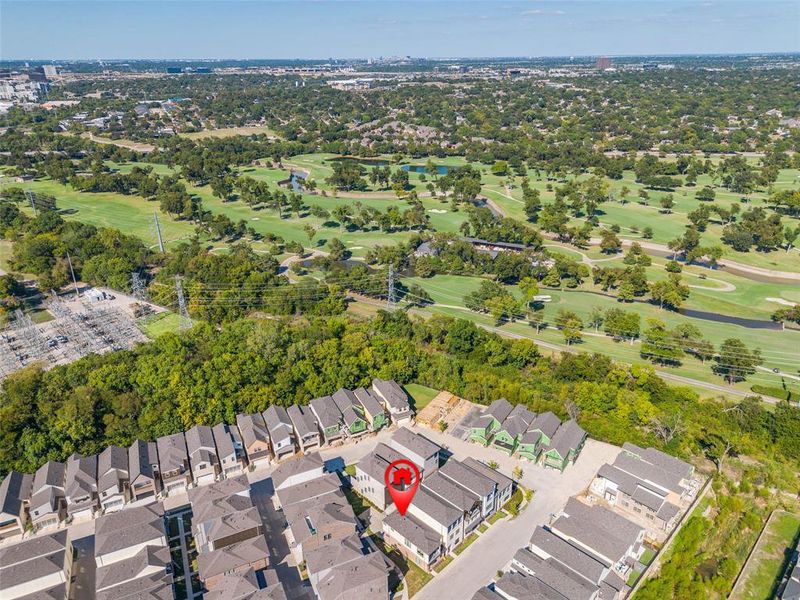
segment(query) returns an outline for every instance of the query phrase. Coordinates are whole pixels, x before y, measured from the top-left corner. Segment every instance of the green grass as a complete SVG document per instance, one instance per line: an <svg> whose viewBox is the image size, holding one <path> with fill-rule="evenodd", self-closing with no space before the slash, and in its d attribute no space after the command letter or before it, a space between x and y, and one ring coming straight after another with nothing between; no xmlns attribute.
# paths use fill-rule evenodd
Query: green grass
<svg viewBox="0 0 800 600"><path fill-rule="evenodd" d="M487 521L490 525L493 524L499 520L504 518L508 516L507 513L502 510L499 510L488 518Z"/></svg>
<svg viewBox="0 0 800 600"><path fill-rule="evenodd" d="M454 554L459 555L469 547L473 543L477 540L479 534L473 532L466 538L454 549Z"/></svg>
<svg viewBox="0 0 800 600"><path fill-rule="evenodd" d="M353 464L351 465L347 465L345 468L345 473L351 477L354 477L356 474L356 466L357 465Z"/></svg>
<svg viewBox="0 0 800 600"><path fill-rule="evenodd" d="M378 512L382 512L368 500L359 494L352 488L342 487L342 491L353 509L354 513L358 516L369 509L377 510Z"/></svg>
<svg viewBox="0 0 800 600"><path fill-rule="evenodd" d="M417 593L433 578L433 575L425 571L412 562L408 560L396 549L387 545L377 534L370 537L376 545L397 567L403 573L408 590L407 591L409 599Z"/></svg>
<svg viewBox="0 0 800 600"><path fill-rule="evenodd" d="M12 242L7 240L0 240L0 270L6 271L10 271L10 262L12 255Z"/></svg>
<svg viewBox="0 0 800 600"><path fill-rule="evenodd" d="M628 586L633 587L633 586L639 578L641 576L641 572L636 570L632 570L628 577L627 584Z"/></svg>
<svg viewBox="0 0 800 600"><path fill-rule="evenodd" d="M161 336L165 333L178 331L178 324L179 318L177 314L170 312L162 312L139 320L139 327L149 338L154 339Z"/></svg>
<svg viewBox="0 0 800 600"><path fill-rule="evenodd" d="M451 554L449 554L439 561L434 568L435 573L440 573L454 560L454 556Z"/></svg>
<svg viewBox="0 0 800 600"><path fill-rule="evenodd" d="M657 551L650 547L645 547L645 548L639 562L645 565L649 565L652 562L656 555Z"/></svg>
<svg viewBox="0 0 800 600"><path fill-rule="evenodd" d="M485 522L481 524L478 529L480 533L483 533L488 530L489 526Z"/></svg>
<svg viewBox="0 0 800 600"><path fill-rule="evenodd" d="M405 390L411 397L414 410L418 412L424 408L440 391L418 384L411 383L404 386Z"/></svg>
<svg viewBox="0 0 800 600"><path fill-rule="evenodd" d="M241 127L231 127L215 129L205 129L201 131L178 134L182 137L195 140L209 138L223 138L241 135L248 136L258 134L264 134L277 137L277 134L268 127L264 126L245 126Z"/></svg>
<svg viewBox="0 0 800 600"><path fill-rule="evenodd" d="M738 599L766 600L773 598L783 573L788 563L789 556L800 535L800 515L782 512L776 514L765 530L758 546L747 565L747 571L742 575L745 579L731 598Z"/></svg>

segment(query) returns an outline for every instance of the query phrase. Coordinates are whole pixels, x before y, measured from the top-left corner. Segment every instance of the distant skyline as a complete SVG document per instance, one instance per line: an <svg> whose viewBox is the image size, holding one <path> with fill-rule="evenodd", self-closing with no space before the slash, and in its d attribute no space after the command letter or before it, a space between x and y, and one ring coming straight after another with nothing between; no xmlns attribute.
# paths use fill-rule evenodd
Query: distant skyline
<svg viewBox="0 0 800 600"><path fill-rule="evenodd" d="M226 0L116 0L78 1L0 0L0 60L157 59L277 59L372 58L380 56L471 57L772 53L800 51L800 1L726 0L722 1L648 0L523 1L483 0L464 2L294 0L281 2Z"/></svg>

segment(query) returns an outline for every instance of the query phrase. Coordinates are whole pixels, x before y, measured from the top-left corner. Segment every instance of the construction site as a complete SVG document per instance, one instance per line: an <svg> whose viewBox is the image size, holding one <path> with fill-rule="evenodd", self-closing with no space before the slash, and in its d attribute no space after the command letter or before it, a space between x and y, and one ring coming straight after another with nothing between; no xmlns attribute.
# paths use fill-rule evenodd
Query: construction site
<svg viewBox="0 0 800 600"><path fill-rule="evenodd" d="M0 330L0 380L23 367L36 363L47 369L56 365L69 363L89 354L99 354L110 351L132 348L136 343L148 340L137 325L137 319L146 314L162 312L163 308L121 293L101 288L88 288L72 294L59 296L54 293L45 301L43 306L52 318L46 322L34 323L29 314L16 310L6 328Z"/></svg>

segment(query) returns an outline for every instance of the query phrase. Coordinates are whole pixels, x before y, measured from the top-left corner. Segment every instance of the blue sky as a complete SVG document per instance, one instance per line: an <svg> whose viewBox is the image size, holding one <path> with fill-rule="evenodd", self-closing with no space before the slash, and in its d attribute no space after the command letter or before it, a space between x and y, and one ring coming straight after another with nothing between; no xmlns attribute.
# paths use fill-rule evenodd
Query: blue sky
<svg viewBox="0 0 800 600"><path fill-rule="evenodd" d="M407 55L419 57L535 56L775 52L800 51L800 5L799 1L739 0L727 1L637 0L619 1L589 0L580 2L479 0L466 2L373 0L369 1L299 0L279 2L226 0L110 0L80 1L0 0L0 59L187 58L343 58Z"/></svg>

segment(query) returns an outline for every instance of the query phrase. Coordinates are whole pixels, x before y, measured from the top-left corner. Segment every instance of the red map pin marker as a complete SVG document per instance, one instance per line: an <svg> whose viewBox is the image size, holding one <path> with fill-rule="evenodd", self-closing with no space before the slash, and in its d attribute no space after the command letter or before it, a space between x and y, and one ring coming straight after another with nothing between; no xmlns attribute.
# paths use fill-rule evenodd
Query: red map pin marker
<svg viewBox="0 0 800 600"><path fill-rule="evenodd" d="M385 484L400 515L404 516L420 483L420 474L416 465L411 461L404 459L400 459L391 463L387 468L385 472Z"/></svg>

